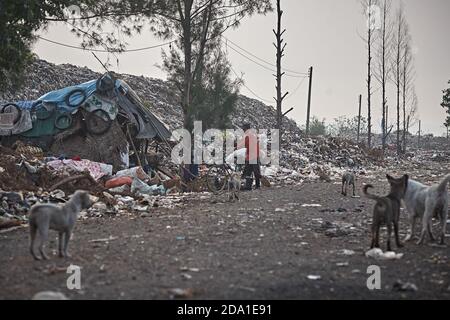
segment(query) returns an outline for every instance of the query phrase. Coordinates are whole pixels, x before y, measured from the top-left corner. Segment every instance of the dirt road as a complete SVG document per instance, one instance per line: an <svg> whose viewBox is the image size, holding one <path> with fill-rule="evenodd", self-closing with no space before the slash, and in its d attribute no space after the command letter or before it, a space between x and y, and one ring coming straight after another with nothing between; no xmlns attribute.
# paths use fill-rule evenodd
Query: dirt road
<svg viewBox="0 0 450 320"><path fill-rule="evenodd" d="M147 217L112 216L79 221L70 248L73 256L69 261L55 257L56 234L50 244L50 251L54 251L50 261L34 262L28 252L28 228L23 228L0 235L0 299L29 299L37 292L45 290L61 291L72 299L168 299L174 296L173 288L186 289L186 297L196 299L433 299L450 299L450 247L418 246L412 242L398 251L405 255L401 260L381 262L365 257L370 241L369 228L373 203L363 198L345 198L340 195L340 187L337 183L310 183L299 186L284 186L241 194L241 203L229 203L223 198L212 198L207 201L194 201L183 208L174 210L155 208ZM71 264L81 266L82 290L67 290L65 268ZM382 289L374 291L367 290L367 268L371 265L380 265ZM397 281L414 284L418 291L400 291L393 287ZM382 193L386 184L379 176L375 192ZM401 234L406 232L405 213L402 210ZM110 241L91 241L112 237ZM382 232L382 245L385 250L384 236Z"/></svg>

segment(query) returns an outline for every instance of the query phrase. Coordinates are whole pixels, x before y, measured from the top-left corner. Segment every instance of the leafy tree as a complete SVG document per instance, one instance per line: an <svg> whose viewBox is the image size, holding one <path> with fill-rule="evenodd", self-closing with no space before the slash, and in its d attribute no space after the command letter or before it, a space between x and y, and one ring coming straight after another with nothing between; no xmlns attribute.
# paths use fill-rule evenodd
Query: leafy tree
<svg viewBox="0 0 450 320"><path fill-rule="evenodd" d="M238 93L240 80L231 81L229 78L230 72L230 68L229 63L220 48L217 48L215 53L210 58L204 69L210 71L202 77L201 82L194 83L193 94L194 99L191 105L195 107L189 109L188 116L190 125L195 121L202 121L204 130L211 128L226 129L231 127L230 115L234 110L238 97ZM188 129L193 129L189 125Z"/></svg>
<svg viewBox="0 0 450 320"><path fill-rule="evenodd" d="M325 120L324 118L321 122L316 116L314 116L311 118L310 127L310 135L313 136L322 136L326 135L326 127Z"/></svg>
<svg viewBox="0 0 450 320"><path fill-rule="evenodd" d="M356 139L358 132L358 116L350 118L343 116L334 119L333 123L328 126L328 133L333 136L342 138L347 139ZM363 135L367 134L367 119L361 116L361 123L360 130L361 130L360 134Z"/></svg>
<svg viewBox="0 0 450 320"><path fill-rule="evenodd" d="M75 0L54 0L50 1L38 0L0 0L0 91L7 86L17 85L23 75L23 71L32 58L31 46L35 40L35 32L41 29L46 28L49 22L48 17L53 16L64 17L64 9L73 4L81 4L83 1Z"/></svg>

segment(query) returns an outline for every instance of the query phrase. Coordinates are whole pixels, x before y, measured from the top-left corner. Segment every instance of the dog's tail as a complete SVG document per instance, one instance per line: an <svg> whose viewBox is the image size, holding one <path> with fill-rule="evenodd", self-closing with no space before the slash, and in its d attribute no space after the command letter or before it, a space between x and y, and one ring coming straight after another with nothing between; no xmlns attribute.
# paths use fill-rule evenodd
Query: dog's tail
<svg viewBox="0 0 450 320"><path fill-rule="evenodd" d="M444 192L445 190L445 189L450 181L450 175L449 175L447 176L446 176L444 180L439 184L438 189L439 192Z"/></svg>
<svg viewBox="0 0 450 320"><path fill-rule="evenodd" d="M374 200L378 202L383 202L381 197L368 193L368 189L374 188L373 187L373 185L372 185L368 184L370 185L365 185L363 188L363 192L366 197L372 200Z"/></svg>

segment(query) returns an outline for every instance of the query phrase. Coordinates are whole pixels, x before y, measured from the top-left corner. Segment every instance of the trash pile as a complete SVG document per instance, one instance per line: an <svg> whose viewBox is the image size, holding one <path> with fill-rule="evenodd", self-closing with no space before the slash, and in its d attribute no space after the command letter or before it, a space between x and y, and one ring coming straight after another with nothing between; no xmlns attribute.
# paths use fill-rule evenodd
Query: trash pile
<svg viewBox="0 0 450 320"><path fill-rule="evenodd" d="M210 195L199 193L194 195L189 193L179 195L181 186L177 177L171 177L156 169L136 167L119 171L114 174L112 165L101 163L79 158L66 159L66 158L44 157L38 147L30 147L29 153L21 153L28 149L20 146L15 150L0 146L0 229L14 226L27 221L26 215L31 206L36 203L65 203L76 190L86 190L100 199L89 211L89 215L102 216L106 214L147 214L152 207L174 208L182 205L190 199L195 198L208 198Z"/></svg>
<svg viewBox="0 0 450 320"><path fill-rule="evenodd" d="M27 77L25 78L23 87L18 90L10 90L0 95L0 106L11 101L26 101L33 100L53 90L76 85L100 78L101 74L84 67L80 67L68 64L55 65L46 61L37 59L30 65L26 71ZM182 111L179 104L178 90L172 87L169 83L159 79L124 74L115 76L122 80L137 93L137 95L143 99L143 103L159 118L164 120L167 125L173 130L182 127ZM257 100L251 99L241 95L238 100L237 106L232 118L233 125L241 126L244 122L249 122L255 128L270 129L275 127L275 109ZM299 130L293 120L286 118L284 124L288 130Z"/></svg>
<svg viewBox="0 0 450 320"><path fill-rule="evenodd" d="M280 168L269 167L262 169L262 174L271 178L274 182L278 182L284 184L293 184L307 180L318 180L326 182L331 182L332 180L341 179L343 173L350 170L358 174L364 175L385 165L385 163L382 157L368 153L365 148L350 141L332 137L306 137L298 130L293 131L287 131L283 134L282 151L280 157Z"/></svg>

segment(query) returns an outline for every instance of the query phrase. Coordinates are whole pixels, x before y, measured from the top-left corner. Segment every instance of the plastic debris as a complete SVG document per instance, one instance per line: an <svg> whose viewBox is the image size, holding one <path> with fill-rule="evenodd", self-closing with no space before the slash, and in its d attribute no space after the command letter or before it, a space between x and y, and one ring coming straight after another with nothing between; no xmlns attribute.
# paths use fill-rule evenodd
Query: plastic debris
<svg viewBox="0 0 450 320"><path fill-rule="evenodd" d="M406 283L400 280L397 280L394 285L393 288L394 290L404 292L414 292L418 291L418 287L414 284L409 282L406 282Z"/></svg>
<svg viewBox="0 0 450 320"><path fill-rule="evenodd" d="M50 291L43 291L38 293L33 296L32 300L69 300L63 293Z"/></svg>
<svg viewBox="0 0 450 320"><path fill-rule="evenodd" d="M375 248L370 250L365 253L366 257L371 258L373 258L377 260L398 260L402 258L403 256L403 254L397 254L394 252L384 252L380 249L379 248Z"/></svg>

